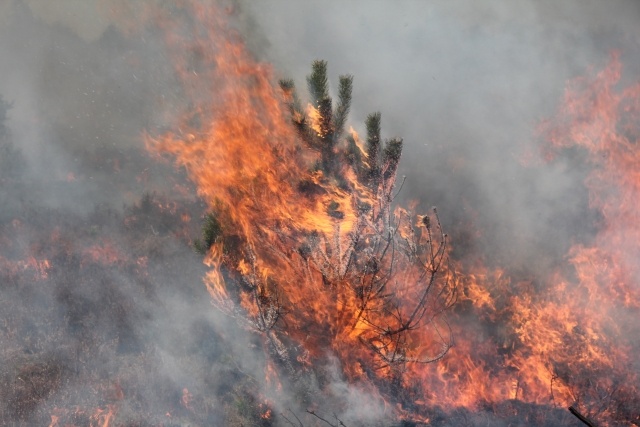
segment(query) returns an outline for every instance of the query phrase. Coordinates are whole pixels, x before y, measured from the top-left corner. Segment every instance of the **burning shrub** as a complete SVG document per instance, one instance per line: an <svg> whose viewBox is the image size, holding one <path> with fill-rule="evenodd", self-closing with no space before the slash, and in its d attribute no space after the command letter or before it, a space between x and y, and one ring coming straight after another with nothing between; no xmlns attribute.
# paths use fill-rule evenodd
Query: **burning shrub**
<svg viewBox="0 0 640 427"><path fill-rule="evenodd" d="M298 139L288 134L271 136L283 142L264 141L270 145L255 150L290 151L289 144L297 154L291 159L296 169L286 178L258 164L253 172L255 184L230 179L216 194L229 194L226 202L217 197L209 202L219 209L205 218L202 241L197 240L195 246L198 251L210 250L207 261L223 274L210 274L209 288L219 307L266 335L272 351L288 366L291 362L288 346L281 342L279 324L281 320L294 327L281 326L287 336L309 343L309 335L315 341L310 351L317 357L328 347L345 356L359 346L365 349L354 366L344 366L350 376L376 376L375 371L386 372L407 363L426 363L440 359L452 344L450 331L439 316L456 300L455 281L447 267L447 240L435 210L413 223L409 211L392 208L397 168L402 149L402 139L381 140L381 114L368 115L366 147L362 145L355 130L342 137L350 106L353 77L340 76L339 100L335 110L329 93L326 62L315 61L307 81L312 102L303 110L293 80L283 80L279 83ZM277 202L288 206L270 206L244 186L268 182L273 172L272 191L280 191L290 196ZM247 204L247 199L264 217L245 217L235 206ZM184 152L167 140L157 140L157 147L177 154L180 162ZM296 204L303 208L291 218L278 217L278 208L289 209ZM218 143L214 135L189 141L190 150L198 144ZM231 247L227 243L232 235L241 242ZM226 149L222 147L196 151L202 153ZM230 305L232 300L243 309Z"/></svg>
<svg viewBox="0 0 640 427"><path fill-rule="evenodd" d="M448 243L435 210L423 217L416 217L410 210L393 207L397 169L403 145L401 138L382 140L380 112L369 115L366 121L366 139L363 143L355 130L345 130L351 103L353 77L340 76L336 106L329 93L326 61L315 61L307 81L311 100L304 108L293 81L283 79L277 89L269 69L252 61L236 38L221 39L220 17L198 7L210 25L199 27L187 51L199 52L196 58L183 54L185 45L169 40L169 49L176 48L176 68L194 105L176 124L180 131L146 139L151 150L174 155L178 164L184 166L212 211L206 218L201 239L193 245L200 251L207 250L205 262L211 269L204 280L216 306L245 326L262 334L266 352L276 360L273 366L296 382L306 370L320 371L328 351L339 357L341 374L355 381L383 383L393 378L397 388L402 386L402 373L406 364L434 362L443 356L452 345L452 336L443 314L456 300L456 281L447 263ZM195 78L217 89L208 96L190 92L198 83L188 83ZM199 73L186 72L195 66Z"/></svg>
<svg viewBox="0 0 640 427"><path fill-rule="evenodd" d="M423 217L393 206L397 168L402 152L402 139L381 140L381 114L373 113L366 118L366 137L361 141L356 131L346 131L353 81L351 75L340 76L336 99L331 98L326 61L315 61L307 80L310 102L303 102L292 80L282 80L276 89L270 66L255 62L215 9L189 2L185 5L199 23L189 37L166 37L190 108L175 124L176 132L147 139L151 150L172 155L187 171L220 226L220 236L205 224L206 264L211 268L204 281L216 306L263 336L266 352L274 357L275 365L295 379L311 371L322 388L327 353L337 356L341 374L354 383L364 384L404 405L402 409L424 415L433 409L433 424L451 425L452 408L462 407L511 420L524 413L525 421L551 425L557 420L565 424L571 414L559 415L556 405L569 405L578 400L563 364L581 359L577 325L590 326L592 309L586 311L577 298L557 303L567 286L544 283L549 277L511 281L506 270L470 269L464 291L468 304L456 313L455 331L461 338L456 357L424 367L424 363L440 359L452 345L451 330L443 314L457 300L456 279L447 264L448 242L435 211ZM604 120L588 113L577 122L589 125L582 143L592 141ZM466 409L459 412L460 425L484 423L483 414L468 415ZM551 136L562 143L564 136L575 137L573 119ZM605 105L616 97L606 96L597 102L571 101L577 106ZM170 19L166 34L181 35L180 23ZM609 183L622 164L637 165L623 160L606 170ZM624 305L634 314L636 298L629 297ZM583 267L593 268L607 257L597 257ZM616 134L613 128L604 128L604 135ZM436 413L441 401L446 415ZM627 143L624 152L637 152ZM626 406L614 410L630 413ZM624 285L612 290L622 294ZM613 408L601 412L610 417ZM623 216L636 218L631 210ZM625 109L636 111L632 102ZM627 199L636 200L634 191Z"/></svg>
<svg viewBox="0 0 640 427"><path fill-rule="evenodd" d="M320 370L328 352L339 357L341 373L351 380L382 384L392 379L396 387L403 387L403 373L407 364L422 364L440 360L453 344L451 331L443 314L456 300L456 280L448 264L448 243L435 209L426 216L417 216L409 210L394 206L397 169L404 143L398 138L382 140L380 112L366 118L366 140L361 141L356 131L345 129L351 104L353 76L340 75L337 102L330 95L326 61L314 61L307 83L311 100L305 107L292 80L282 80L277 88L270 68L253 60L240 40L226 26L214 7L185 3L203 25L192 26L192 16L181 23L182 14L163 21L165 34L182 34L182 23L190 28L188 40L172 36L166 38L189 107L175 124L176 132L146 138L150 150L171 155L184 167L211 211L204 224L202 238L193 245L201 252L206 250L205 263L211 268L204 281L215 305L243 325L262 334L266 352L274 357L275 367L295 381L306 370Z"/></svg>

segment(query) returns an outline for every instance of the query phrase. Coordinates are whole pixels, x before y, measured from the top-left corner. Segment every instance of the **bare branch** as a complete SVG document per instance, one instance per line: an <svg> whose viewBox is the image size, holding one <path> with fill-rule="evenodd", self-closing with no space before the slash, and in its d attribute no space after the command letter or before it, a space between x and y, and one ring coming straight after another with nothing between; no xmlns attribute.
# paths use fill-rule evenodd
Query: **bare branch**
<svg viewBox="0 0 640 427"><path fill-rule="evenodd" d="M320 416L314 411L310 410L305 411L311 415L324 422L330 426L333 427L348 427L335 415L337 414L333 414L333 416L339 424L332 424L331 422Z"/></svg>

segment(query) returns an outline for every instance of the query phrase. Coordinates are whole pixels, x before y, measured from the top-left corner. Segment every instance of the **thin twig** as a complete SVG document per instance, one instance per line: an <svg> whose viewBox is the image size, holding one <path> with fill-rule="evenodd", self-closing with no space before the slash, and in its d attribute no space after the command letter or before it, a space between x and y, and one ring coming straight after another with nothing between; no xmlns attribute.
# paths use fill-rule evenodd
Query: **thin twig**
<svg viewBox="0 0 640 427"><path fill-rule="evenodd" d="M309 410L305 411L311 415L312 415L332 427L347 427L335 414L333 415L336 419L339 424L333 424L327 420L318 415L315 411Z"/></svg>
<svg viewBox="0 0 640 427"><path fill-rule="evenodd" d="M288 409L288 410L298 422L298 427L304 427L304 426L301 421L294 412L290 409ZM285 413L281 413L281 415L287 422L289 424L294 427L296 427L296 425L283 414Z"/></svg>

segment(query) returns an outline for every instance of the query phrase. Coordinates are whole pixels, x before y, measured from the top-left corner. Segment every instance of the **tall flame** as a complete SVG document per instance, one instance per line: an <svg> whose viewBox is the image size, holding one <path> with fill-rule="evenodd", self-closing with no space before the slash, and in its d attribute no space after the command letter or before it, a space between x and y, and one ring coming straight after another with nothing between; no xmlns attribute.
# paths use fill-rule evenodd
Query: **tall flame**
<svg viewBox="0 0 640 427"><path fill-rule="evenodd" d="M382 165L380 180L374 188L360 183L356 171L343 166L339 173L342 181L312 166L320 161L320 154L304 148L293 128L285 100L286 95L274 87L271 68L255 62L225 24L216 8L192 5L200 21L208 23L187 43L169 39L185 89L195 103L176 126L181 132L146 138L150 149L172 155L198 185L198 190L225 226L224 241L213 244L206 261L213 269L206 277L207 286L217 305L231 315L238 315L237 303L249 316L252 327L268 332L286 310L296 310L287 320L289 337L310 344L311 355L320 356L329 348L348 359L356 356L372 366L372 352L384 359L379 375L388 375L388 365L407 360L432 360L441 357L449 347L447 326L436 319L454 298L454 285L447 277L445 237L438 228L437 216L426 216L415 225L409 212L400 209L393 213L389 208L395 175L388 165ZM345 363L345 372L355 377L364 374L357 361ZM287 347L271 332L269 341L283 355ZM319 111L310 106L310 128L316 128ZM203 78L211 92L191 92ZM222 266L229 268L239 284L229 283ZM317 136L324 138L335 129L328 127ZM361 265L362 276L353 274L355 264ZM426 327L414 331L420 323ZM442 281L435 273L442 272Z"/></svg>
<svg viewBox="0 0 640 427"><path fill-rule="evenodd" d="M464 291L455 317L445 324L431 314L440 314L441 300L426 302L427 311L420 313L432 327L405 336L403 345L384 340L378 323L362 316L363 306L347 272L352 253L357 250L352 235L372 227L358 209L365 202L375 207L379 195L358 185L357 179L346 169L347 185L342 186L309 166L319 159L299 143L269 66L255 62L217 9L188 3L200 24L188 40L179 38L179 23L166 19L168 40L186 95L193 103L176 126L177 132L147 139L150 150L170 154L197 184L199 193L227 228L224 243L216 242L205 259L212 268L205 281L216 304L233 316L241 306L258 330L269 331L284 312L260 309L261 301L295 310L287 338L268 332L268 338L278 353L288 352L282 339L293 339L307 347L298 360L321 357L329 349L339 355L349 378L397 378L405 390L415 390L411 407L426 413L431 406L476 408L510 400L562 407L578 403L589 415L619 422L637 422L638 370L633 357L640 351L635 323L640 307L637 282L640 233L636 204L640 197L640 153L636 148L640 107L640 85L615 93L621 67L617 58L593 80L579 79L570 86L559 118L544 125L553 150L576 146L587 150L593 170L586 183L591 193L591 206L603 214L602 229L591 246L574 246L567 257L575 273L561 271L532 280L512 281L503 270L491 271L480 265L457 266ZM457 339L453 353L438 364L408 364L405 369L392 372L389 367L370 373L377 365L371 353L413 361L401 352L408 348L415 360L437 360L448 327ZM412 242L431 245L436 254L447 250L430 235L419 230L406 210L388 214L398 223L396 231L409 248ZM418 268L408 263L396 266L399 273L388 283L418 283L432 266ZM394 289L397 299L410 302L422 298L420 290L406 287ZM389 316L381 302L369 301L371 313ZM453 285L441 285L437 294L447 300L453 297ZM316 109L310 105L307 113L321 138ZM301 182L312 183L315 193L301 191ZM228 275L242 278L233 292ZM412 311L395 313L399 319L419 315Z"/></svg>

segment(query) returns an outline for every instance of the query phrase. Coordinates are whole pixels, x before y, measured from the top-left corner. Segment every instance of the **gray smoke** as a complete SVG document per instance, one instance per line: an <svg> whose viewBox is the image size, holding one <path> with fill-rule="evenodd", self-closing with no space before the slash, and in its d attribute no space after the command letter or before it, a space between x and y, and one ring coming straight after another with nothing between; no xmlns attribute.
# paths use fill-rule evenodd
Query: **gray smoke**
<svg viewBox="0 0 640 427"><path fill-rule="evenodd" d="M272 1L264 2L241 2L252 18L257 53L275 64L278 71L302 84L313 59L326 59L335 85L339 74L354 74L354 105L351 116L354 127L362 134L364 119L369 112L382 111L382 128L387 137L403 136L405 144L400 173L408 176L402 199L420 199L423 209L437 204L448 230L467 226L470 233L482 232L481 239L458 236L458 245L472 245L502 264L527 269L532 258L546 253L550 259L561 257L574 239L588 238L592 230L585 215L587 200L581 185L584 171L581 165L566 159L553 165L539 165L536 128L541 120L552 116L562 98L566 81L592 69L599 70L607 63L612 49L622 50L625 77L633 79L639 72L638 54L640 6L636 1L562 1L469 2L465 1L348 1L310 1L304 2ZM522 166L527 155L532 165Z"/></svg>
<svg viewBox="0 0 640 427"><path fill-rule="evenodd" d="M640 3L633 1L513 1L410 1L384 2L355 0L347 2L317 1L297 2L279 1L259 2L241 1L247 16L251 45L258 55L275 64L284 77L293 77L302 88L312 60L327 59L334 86L340 73L355 75L351 123L362 135L365 116L372 111L382 111L382 128L387 137L403 136L405 145L399 173L408 176L400 202L417 198L423 211L435 204L452 239L455 257L475 259L481 257L489 264L506 268L509 274L539 283L566 260L567 250L576 243L590 244L600 220L599 213L591 210L584 181L590 167L577 151L548 163L544 162L540 150L541 136L536 133L541 121L553 116L562 99L567 81L605 68L613 49L620 51L623 68L622 86L640 76L640 26ZM494 407L488 414L446 414L446 425L498 425L492 413L500 411ZM558 425L573 422L565 414L557 413L547 418ZM526 421L515 419L504 424L527 425ZM633 326L630 318L619 323Z"/></svg>
<svg viewBox="0 0 640 427"><path fill-rule="evenodd" d="M24 0L0 5L0 96L10 104L0 137L0 233L2 237L0 283L0 311L5 322L0 330L0 382L5 385L0 393L0 425L46 425L58 417L60 423L88 425L94 412L115 404L120 422L158 424L238 425L259 421L260 410L300 417L311 425L318 420L305 413L306 405L322 403L317 413L330 417L333 410L347 422L355 417L371 424L384 420L383 402L348 387L336 364L328 360L323 376L331 395L325 399L314 376L307 373L290 382L282 377L280 388L264 380L268 347L260 336L212 307L202 281L206 269L187 241L198 236L205 205L196 197L196 190L172 164L150 157L144 148L143 133L169 129L185 103L158 28L129 32L120 23L133 20L120 14L137 11L134 4L66 1L49 3ZM90 249L116 251L116 261L94 259L85 252ZM367 417L352 412L356 401L368 408ZM189 225L181 224L181 211L192 216ZM179 206L177 215L158 206Z"/></svg>
<svg viewBox="0 0 640 427"><path fill-rule="evenodd" d="M536 125L554 113L568 79L605 66L611 49L621 49L625 78L632 79L640 73L640 4L634 1L484 1L279 1L252 2L241 0L235 5L241 12L237 25L258 57L274 64L278 77L293 78L302 89L312 60L327 59L332 83L345 73L355 75L351 124L362 134L367 113L382 111L384 137L403 136L406 147L400 168L408 180L399 201L418 199L423 210L437 204L446 229L454 234L454 244L500 265L530 272L554 264L575 241L588 241L595 225L582 184L586 170L578 159L565 159L548 166L538 161ZM78 234L79 244L90 244L91 234L124 233L119 227L92 220L107 207L123 217L133 212L122 206L140 204L144 193L155 191L171 200L194 206L190 212L205 211L181 174L145 155L141 132L170 126L170 114L183 103L159 35L153 32L125 33L109 10L133 8L122 1L17 0L0 3L0 94L13 104L6 125L22 162L18 180L0 180L0 208L0 231L9 230L15 220L41 223L46 232L73 221L88 230ZM83 386L73 372L85 371L68 363L75 351L81 352L76 331L87 327L69 323L69 317L78 316L105 337L102 356L86 362L95 366L86 372L122 376L130 412L169 413L162 405L168 400L181 410L181 389L187 388L199 408L223 407L201 424L233 419L250 398L242 393L255 387L255 399L270 397L264 382L264 343L210 306L201 278L205 272L199 258L160 221L124 252L133 253L150 248L158 253L149 259L150 288L140 288L140 276L119 271L96 271L101 281L81 282L64 298L51 289L26 296L5 280L1 307L27 313L46 306L48 315L22 331L25 339L14 338L10 328L0 328L0 339L11 352L0 352L3 380L21 388L21 365L57 360L56 375L69 381L35 403L44 411L35 418L22 418L0 404L0 422L43 420L55 402L76 402ZM389 413L381 399L348 385L331 359L324 368L323 386L313 376L284 384L275 411L303 416L305 404L325 404L326 416L334 409L345 422L382 423ZM100 307L102 302L95 294L106 286L122 298L111 306L131 308L125 327L114 326L119 317L110 311L78 314L80 307ZM488 423L483 414L459 414L460 423ZM16 232L20 248L29 248L37 240L27 233ZM53 288L86 273L49 278ZM62 334L58 342L37 335L46 329ZM193 218L192 236L197 235L198 217ZM113 330L128 330L126 339ZM529 154L530 166L522 164Z"/></svg>
<svg viewBox="0 0 640 427"><path fill-rule="evenodd" d="M241 374L219 361L235 359L238 367L250 362L257 367L245 368L253 374L263 362L251 341L254 337L211 308L202 280L206 268L188 245L189 236L197 236L203 205L197 200L194 188L170 165L151 159L144 149L142 132L166 125L165 116L176 101L172 67L164 54L161 40L145 33L131 38L110 22L109 8L98 2L70 1L50 2L14 1L0 3L0 95L10 106L0 140L0 266L0 312L2 317L0 363L0 425L48 425L57 416L61 422L87 426L96 410L107 411L107 404L117 404L121 421L154 425L171 421L217 424L234 400L221 390ZM193 217L185 237L176 236L181 219L158 206L177 202ZM116 261L93 260L86 250L116 251ZM190 408L196 408L208 417L199 420ZM183 389L193 397L182 402Z"/></svg>

